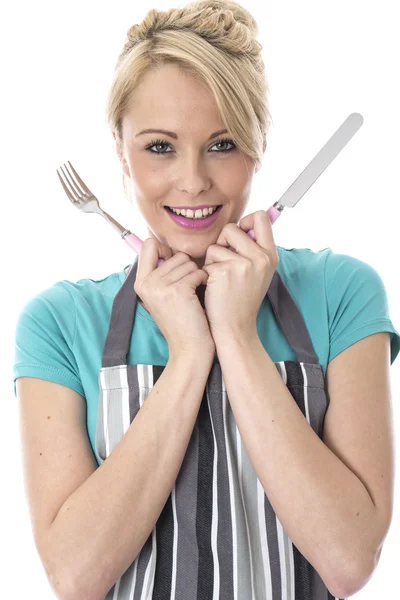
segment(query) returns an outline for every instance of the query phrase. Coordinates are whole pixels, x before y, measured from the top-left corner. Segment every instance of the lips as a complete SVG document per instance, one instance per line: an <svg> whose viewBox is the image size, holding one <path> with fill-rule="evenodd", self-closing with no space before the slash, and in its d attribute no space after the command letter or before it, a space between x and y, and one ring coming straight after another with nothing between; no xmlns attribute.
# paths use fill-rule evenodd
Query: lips
<svg viewBox="0 0 400 600"><path fill-rule="evenodd" d="M218 217L222 209L222 205L220 205L219 208L210 215L204 218L196 219L187 218L182 215L178 215L168 208L164 207L166 211L172 220L178 225L186 229L196 230L199 229L203 229L213 224Z"/></svg>

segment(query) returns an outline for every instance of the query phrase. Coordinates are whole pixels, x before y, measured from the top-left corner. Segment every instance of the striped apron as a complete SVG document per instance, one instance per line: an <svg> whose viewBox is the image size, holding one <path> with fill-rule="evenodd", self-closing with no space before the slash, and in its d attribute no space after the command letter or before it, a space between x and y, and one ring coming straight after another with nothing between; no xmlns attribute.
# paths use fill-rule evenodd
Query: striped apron
<svg viewBox="0 0 400 600"><path fill-rule="evenodd" d="M153 530L135 560L109 591L106 600L334 600L317 572L293 544L275 513L250 461L233 416L226 390L220 364L216 361L210 371L194 428L176 481ZM113 302L109 329L102 357L102 367L99 373L99 401L95 448L99 463L103 463L125 434L165 367L161 365L128 365L127 361L137 301L134 285L138 263L137 257ZM297 361L279 361L274 364L309 424L321 439L328 400L323 372L301 314L276 269L267 294L275 317L296 357Z"/></svg>

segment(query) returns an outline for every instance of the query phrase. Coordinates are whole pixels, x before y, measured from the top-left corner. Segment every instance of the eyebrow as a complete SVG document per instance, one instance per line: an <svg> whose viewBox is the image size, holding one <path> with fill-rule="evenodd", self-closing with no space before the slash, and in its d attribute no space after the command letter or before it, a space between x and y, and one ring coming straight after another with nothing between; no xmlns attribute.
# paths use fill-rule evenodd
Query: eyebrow
<svg viewBox="0 0 400 600"><path fill-rule="evenodd" d="M137 136L134 137L137 137L143 134L150 133L161 133L170 137L174 139L178 139L178 138L177 134L171 131L160 129L146 129L135 135ZM226 129L218 131L210 135L209 140L210 140L224 133L228 133L229 132Z"/></svg>

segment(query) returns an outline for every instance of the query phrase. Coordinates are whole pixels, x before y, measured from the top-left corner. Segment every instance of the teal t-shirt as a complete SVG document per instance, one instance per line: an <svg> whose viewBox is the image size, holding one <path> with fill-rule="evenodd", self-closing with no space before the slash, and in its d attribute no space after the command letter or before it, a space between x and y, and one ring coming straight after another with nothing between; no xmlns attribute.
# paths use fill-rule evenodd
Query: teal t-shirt
<svg viewBox="0 0 400 600"><path fill-rule="evenodd" d="M125 278L125 268L100 280L85 278L75 282L63 280L37 294L24 305L17 321L15 333L14 390L16 397L16 379L24 375L55 382L70 387L83 396L87 404L87 429L94 455L95 434L99 394L98 379L103 350L109 326L113 301ZM278 271L303 317L325 375L328 362L339 353L362 338L378 332L390 332L392 365L400 349L400 335L391 322L385 286L378 272L368 264L354 257L335 253L329 248L315 252L307 248L289 249L277 246L279 257ZM128 356L127 364L145 364L166 365L168 361L168 344L151 315L138 302ZM274 362L297 359L275 319L269 301L265 300L261 304L257 319L257 327L260 340Z"/></svg>

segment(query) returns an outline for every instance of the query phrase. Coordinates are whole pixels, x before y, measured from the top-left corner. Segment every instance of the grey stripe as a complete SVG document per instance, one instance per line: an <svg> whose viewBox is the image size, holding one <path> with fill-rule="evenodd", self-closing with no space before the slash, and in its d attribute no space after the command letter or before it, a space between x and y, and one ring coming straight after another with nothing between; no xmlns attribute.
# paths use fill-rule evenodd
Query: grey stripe
<svg viewBox="0 0 400 600"><path fill-rule="evenodd" d="M140 408L140 398L141 390L139 384L138 370L139 372L143 365L127 365L127 374L129 390L129 408L130 422L132 423L138 412Z"/></svg>
<svg viewBox="0 0 400 600"><path fill-rule="evenodd" d="M282 596L281 591L282 581L279 550L276 515L266 494L265 496L264 506L269 555L270 570L271 574L272 600L281 600Z"/></svg>
<svg viewBox="0 0 400 600"><path fill-rule="evenodd" d="M242 457L243 471L242 475L243 487L243 491L249 536L248 544L249 550L249 560L251 561L252 573L252 581L250 581L249 594L251 589L254 590L254 600L265 597L265 587L263 575L264 569L262 561L261 546L258 518L257 499L258 494L257 489L257 476L246 449L244 443L242 443Z"/></svg>
<svg viewBox="0 0 400 600"><path fill-rule="evenodd" d="M237 451L236 436L237 428L227 396L224 381L223 383L224 387L223 392L223 397L225 416L225 429L228 441L227 450L231 472L230 484L231 488L231 515L232 521L231 525L232 531L232 578L233 590L235 590L235 571L236 573L236 589L238 589L239 582L238 563L238 547L243 547L245 540L245 533L239 518L241 503L241 495L238 482L238 474ZM240 600L240 593L235 597ZM233 594L232 600L235 598Z"/></svg>
<svg viewBox="0 0 400 600"><path fill-rule="evenodd" d="M236 525L238 530L237 543L238 598L238 600L249 597L249 592L251 589L251 582L252 578L251 574L250 551L248 535L245 490L243 490L243 480L245 467L243 457L243 442L236 424L235 423L236 456L236 475L238 482L238 501L236 505ZM229 408L230 418L235 424L233 412L228 404ZM241 476L239 472L239 463L241 463Z"/></svg>
<svg viewBox="0 0 400 600"><path fill-rule="evenodd" d="M320 388L307 387L304 391L305 401L308 406L310 425L320 438L322 439L323 435L323 427L327 408L329 404L327 396L323 394Z"/></svg>
<svg viewBox="0 0 400 600"><path fill-rule="evenodd" d="M265 498L264 505L267 534L271 575L272 592L273 596L272 600L283 600L282 589L283 580L286 580L286 574L281 572L281 559L278 538L278 524L276 515L267 495L266 493ZM285 372L279 363L274 363L280 375L286 384L286 377Z"/></svg>
<svg viewBox="0 0 400 600"><path fill-rule="evenodd" d="M212 371L207 383L208 403L217 446L217 486L213 493L217 493L218 507L217 548L219 565L220 583L219 600L233 600L233 590L232 567L233 563L232 540L232 522L227 455L223 414L222 372L219 364Z"/></svg>
<svg viewBox="0 0 400 600"><path fill-rule="evenodd" d="M236 563L233 567L236 569L237 585L237 600L241 600L247 597L251 579L249 557L247 549L247 534L242 501L241 492L239 484L238 463L238 452L240 451L241 443L237 447L237 434L240 437L231 407L227 399L226 411L227 427L231 457L231 464L234 477L232 484L234 495L234 503L235 507L234 514L236 525L236 545L234 548L234 556L236 553Z"/></svg>
<svg viewBox="0 0 400 600"><path fill-rule="evenodd" d="M178 522L178 535L175 600L188 600L188 589L192 598L197 598L198 562L198 551L196 525L197 492L198 470L198 421L196 420L184 459L175 485L177 518Z"/></svg>
<svg viewBox="0 0 400 600"><path fill-rule="evenodd" d="M326 587L320 576L317 571L313 567L312 572L312 581L313 599L318 600L328 600L328 592ZM335 600L338 600L335 596ZM348 600L344 598L343 600Z"/></svg>
<svg viewBox="0 0 400 600"><path fill-rule="evenodd" d="M318 364L302 363L300 360L297 364L302 366L306 374L307 381L307 385L311 387L319 388L325 389L326 384L322 369L320 365Z"/></svg>

